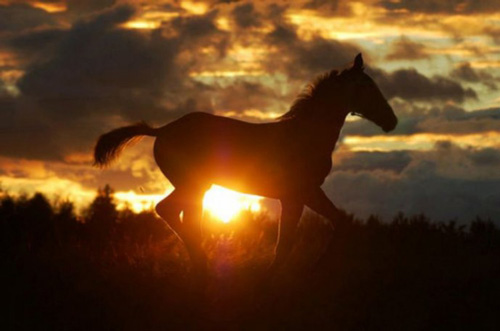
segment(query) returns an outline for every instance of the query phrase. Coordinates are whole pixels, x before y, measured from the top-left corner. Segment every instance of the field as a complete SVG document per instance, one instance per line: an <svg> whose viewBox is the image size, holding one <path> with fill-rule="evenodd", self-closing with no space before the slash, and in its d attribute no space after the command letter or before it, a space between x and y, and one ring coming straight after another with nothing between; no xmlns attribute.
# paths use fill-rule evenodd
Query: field
<svg viewBox="0 0 500 331"><path fill-rule="evenodd" d="M491 220L476 219L461 227L453 222L435 223L422 215L409 217L397 213L393 220L384 222L375 217L360 221L351 215L345 215L334 232L316 215L306 211L299 226L297 243L287 264L273 275L266 270L272 259L278 224L264 214L245 213L235 222L226 224L206 219L204 247L210 258L210 277L204 291L195 290L188 257L177 237L151 212L136 214L130 211L117 211L110 194L101 191L83 215L76 216L71 202L49 203L42 194L19 198L3 195L0 206L1 242L2 330L186 330L190 329L247 330L295 329L362 330L500 330L500 231Z"/></svg>

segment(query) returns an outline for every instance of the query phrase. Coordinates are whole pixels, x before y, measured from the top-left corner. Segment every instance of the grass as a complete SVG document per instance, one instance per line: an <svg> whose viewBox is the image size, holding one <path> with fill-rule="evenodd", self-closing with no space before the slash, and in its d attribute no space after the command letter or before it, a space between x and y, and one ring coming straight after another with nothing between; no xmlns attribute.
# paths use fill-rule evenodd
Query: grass
<svg viewBox="0 0 500 331"><path fill-rule="evenodd" d="M419 330L438 329L469 330L500 330L498 310L500 298L500 231L491 221L476 219L464 227L452 223L434 223L422 215L411 217L399 214L390 222L383 222L374 217L361 221L347 214L335 231L331 231L318 216L308 212L302 218L295 247L286 265L271 276L266 269L272 259L277 230L276 222L263 215L244 214L238 222L225 224L206 219L204 247L210 259L210 276L205 291L201 294L194 290L192 273L188 257L181 243L153 213L116 212L110 196L96 204L82 217L75 216L70 203L52 206L42 195L29 198L2 197L0 208L0 218L2 229L0 259L3 308L1 319L4 330L156 330L160 329L231 330L313 329L318 330Z"/></svg>

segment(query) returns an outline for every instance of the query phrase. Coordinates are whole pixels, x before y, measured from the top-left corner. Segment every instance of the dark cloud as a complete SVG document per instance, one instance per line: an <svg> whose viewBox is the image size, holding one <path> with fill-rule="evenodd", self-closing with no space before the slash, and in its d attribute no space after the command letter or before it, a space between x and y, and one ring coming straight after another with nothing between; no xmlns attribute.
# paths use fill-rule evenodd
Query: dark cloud
<svg viewBox="0 0 500 331"><path fill-rule="evenodd" d="M308 80L315 76L331 69L345 65L353 61L356 54L359 53L359 48L352 44L330 39L325 39L319 36L316 36L310 40L303 40L299 38L294 27L286 24L278 24L267 36L266 41L270 46L275 48L276 57L271 55L268 59L267 68L272 72L279 70L283 70L289 77L301 80L301 81Z"/></svg>
<svg viewBox="0 0 500 331"><path fill-rule="evenodd" d="M399 10L404 9L412 12L435 13L466 13L485 12L500 11L500 3L496 0L450 0L446 1L436 0L422 0L418 1L414 0L403 0L397 1L385 0L378 3L386 9L393 10Z"/></svg>
<svg viewBox="0 0 500 331"><path fill-rule="evenodd" d="M467 111L463 108L452 104L444 104L436 106L429 102L413 102L420 99L409 99L405 100L398 98L394 98L390 102L395 113L398 117L398 124L395 130L389 133L393 135L402 135L420 133L444 133L455 134L478 133L490 131L496 131L500 126L500 109L495 108ZM359 135L366 136L379 135L383 132L378 126L366 120L347 121L342 130L342 135Z"/></svg>
<svg viewBox="0 0 500 331"><path fill-rule="evenodd" d="M402 171L408 166L412 159L410 153L407 151L396 151L394 152L364 152L348 153L339 159L335 158L334 157L333 172L340 171L372 171L376 170L391 171L399 174Z"/></svg>
<svg viewBox="0 0 500 331"><path fill-rule="evenodd" d="M0 5L0 32L16 32L41 26L48 25L55 25L56 22L52 15L43 10L29 6L31 5L20 3L22 4Z"/></svg>
<svg viewBox="0 0 500 331"><path fill-rule="evenodd" d="M267 35L266 42L276 50L277 57L270 57L267 67L271 72L278 70L286 72L287 76L303 81L336 67L341 67L351 62L356 54L360 52L359 47L350 43L327 39L317 36L307 40L300 39L296 32L296 28L285 23L280 23ZM379 85L385 96L390 99L396 97L408 100L440 101L444 102L451 101L461 103L468 98L478 98L474 89L464 87L459 83L449 78L437 75L430 78L420 73L415 69L400 69L393 72L388 72L372 67L368 72ZM404 55L400 52L399 56Z"/></svg>
<svg viewBox="0 0 500 331"><path fill-rule="evenodd" d="M481 166L485 166L500 167L500 150L498 149L490 148L486 148L478 151L470 155L469 157L474 164L475 165Z"/></svg>
<svg viewBox="0 0 500 331"><path fill-rule="evenodd" d="M187 48L196 48L217 31L212 21L213 17L178 18L163 28L176 31L176 37L164 37L161 30L145 33L132 30L118 29L117 25L125 22L131 18L134 13L133 7L122 6L101 13L75 25L61 41L52 57L40 63L33 64L19 82L19 88L24 96L35 98L51 113L57 112L57 116L67 115L72 118L83 116L104 111L109 115L117 113L126 118L133 119L142 118L148 120L161 118L164 114L163 99L170 91L175 95L185 87L191 62L183 66L177 62L179 54Z"/></svg>
<svg viewBox="0 0 500 331"><path fill-rule="evenodd" d="M210 92L213 96L214 104L214 108L217 109L229 110L235 112L241 112L250 109L256 109L263 110L268 109L270 105L274 104L279 97L275 92L259 83L242 80L238 80L234 83L226 87L219 87L212 90Z"/></svg>
<svg viewBox="0 0 500 331"><path fill-rule="evenodd" d="M473 89L464 87L455 81L445 77L437 75L430 78L420 73L415 68L405 69L400 69L389 73L379 69L369 68L368 72L372 78L376 81L385 96L389 99L397 97L407 100L445 101L452 101L460 103L464 102L468 98L477 98L476 92Z"/></svg>
<svg viewBox="0 0 500 331"><path fill-rule="evenodd" d="M217 29L213 22L217 13L176 19L156 30L146 32L120 28L119 25L129 20L135 13L134 8L129 6L119 6L88 16L74 24L69 30L27 33L12 40L10 46L21 52L30 53L30 41L41 48L50 43L50 51L44 52L28 65L25 73L17 83L21 96L4 98L5 109L0 116L0 121L10 127L0 131L1 141L10 142L11 146L1 146L2 154L35 158L62 159L65 154L77 151L89 151L99 133L122 123L128 123L140 120L163 123L188 112L200 110L211 111L211 105L204 93L206 86L191 79L189 73L202 57L196 55L199 48L209 45L223 54L225 45L225 34ZM48 142L32 149L33 141ZM30 132L21 138L19 132ZM37 128L32 128L32 123L37 123Z"/></svg>
<svg viewBox="0 0 500 331"><path fill-rule="evenodd" d="M492 131L497 131L500 127L500 109L489 109L478 111L466 112L452 116L446 116L446 114L430 115L420 120L416 126L417 131L422 132L447 133L458 134L478 133Z"/></svg>
<svg viewBox="0 0 500 331"><path fill-rule="evenodd" d="M261 20L261 16L255 9L254 5L251 3L245 3L235 7L232 11L233 17L237 25L241 28L246 28L257 27L262 24Z"/></svg>
<svg viewBox="0 0 500 331"><path fill-rule="evenodd" d="M338 206L361 217L377 214L388 220L400 211L410 215L424 212L433 219L444 221L455 219L468 222L478 216L499 219L500 215L500 192L498 188L500 184L500 165L499 150L485 150L461 149L448 142L438 144L434 150L427 152L414 152L410 154L412 159L400 173L380 170L347 169L333 172L327 179L324 188L327 193ZM356 158L367 157L366 162L370 162L372 155L363 153Z"/></svg>
<svg viewBox="0 0 500 331"><path fill-rule="evenodd" d="M500 108L487 108L489 109L484 109L467 112L461 113L461 116L459 116L459 119L466 120L478 120L482 119L489 120L493 121L494 120L500 121Z"/></svg>
<svg viewBox="0 0 500 331"><path fill-rule="evenodd" d="M4 81L0 79L0 100L8 96L8 89Z"/></svg>
<svg viewBox="0 0 500 331"><path fill-rule="evenodd" d="M289 7L285 4L280 4L272 3L267 6L266 11L266 15L265 15L268 20L274 24L282 23L286 20L284 20L284 15L286 11Z"/></svg>
<svg viewBox="0 0 500 331"><path fill-rule="evenodd" d="M175 30L178 34L184 38L188 38L189 42L195 41L213 34L217 32L221 33L215 25L214 20L217 16L218 12L215 10L210 12L205 15L187 16L181 16L174 19L169 23Z"/></svg>
<svg viewBox="0 0 500 331"><path fill-rule="evenodd" d="M461 64L451 72L451 77L459 79L468 82L479 83L483 84L491 90L497 90L497 83L498 79L489 73L485 71L479 71L472 68L471 64L467 62Z"/></svg>
<svg viewBox="0 0 500 331"><path fill-rule="evenodd" d="M66 0L67 7L68 11L79 15L89 13L96 12L104 9L109 8L116 4L118 2L115 0Z"/></svg>
<svg viewBox="0 0 500 331"><path fill-rule="evenodd" d="M408 38L403 36L391 44L391 48L389 53L386 57L387 60L417 60L424 59L429 57L425 49L425 45L421 43L415 42Z"/></svg>
<svg viewBox="0 0 500 331"><path fill-rule="evenodd" d="M297 43L299 39L295 30L295 28L287 24L279 24L274 27L273 31L268 34L267 40L270 45L277 45L279 46L288 44Z"/></svg>
<svg viewBox="0 0 500 331"><path fill-rule="evenodd" d="M34 63L37 61L46 59L54 49L61 40L67 33L66 30L59 28L44 28L46 29L29 30L31 31L22 32L10 37L5 40L5 47L15 53L20 67L27 64Z"/></svg>
<svg viewBox="0 0 500 331"><path fill-rule="evenodd" d="M304 8L317 10L319 14L336 15L348 16L351 15L352 11L348 1L342 0L310 0L304 4Z"/></svg>
<svg viewBox="0 0 500 331"><path fill-rule="evenodd" d="M36 104L28 100L15 98L9 95L5 95L0 98L0 130L0 148L1 154L21 158L54 159L62 157L57 140L58 133L52 127L49 120L45 117Z"/></svg>
<svg viewBox="0 0 500 331"><path fill-rule="evenodd" d="M420 133L464 134L481 133L491 131L497 131L500 127L500 109L495 108L471 111L467 111L462 108L451 105L445 105L441 107L420 107L404 102L392 102L393 108L398 117L398 127L390 134L397 135L402 135ZM342 135L359 135L368 136L381 134L382 130L372 123L366 120L361 120L353 122L347 122L342 131Z"/></svg>
<svg viewBox="0 0 500 331"><path fill-rule="evenodd" d="M177 51L177 42L170 42L157 35L147 39L138 32L114 28L119 24L127 21L134 13L133 8L124 6L107 11L84 22L77 23L61 41L52 57L44 61L33 64L19 82L19 89L25 97L36 99L46 110L48 114L56 117L73 119L104 111L109 112L120 112L135 111L131 108L144 109L157 109L154 104L154 95L163 84L163 76L173 76L173 58ZM141 95L141 99L133 96ZM119 111L119 106L124 106Z"/></svg>
<svg viewBox="0 0 500 331"><path fill-rule="evenodd" d="M500 44L500 28L496 27L489 27L484 30L484 31L487 35L491 37L496 44Z"/></svg>

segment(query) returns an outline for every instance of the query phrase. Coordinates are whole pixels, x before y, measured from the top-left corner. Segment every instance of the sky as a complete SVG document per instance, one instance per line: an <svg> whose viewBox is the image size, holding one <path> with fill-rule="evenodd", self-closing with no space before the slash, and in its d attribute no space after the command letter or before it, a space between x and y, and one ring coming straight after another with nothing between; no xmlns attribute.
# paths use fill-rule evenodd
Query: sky
<svg viewBox="0 0 500 331"><path fill-rule="evenodd" d="M375 80L399 117L399 126L388 135L367 120L348 118L333 156L334 167L323 186L329 197L341 208L362 218L374 213L388 220L399 211L410 215L424 213L437 220L469 221L477 215L500 222L500 0L394 0L214 1L148 1L80 0L0 1L0 189L11 194L44 192L54 199L70 199L83 206L93 198L97 188L108 184L114 188L119 203L128 201L138 208L158 200L173 188L155 166L152 156L153 138L145 138L141 143L125 150L118 162L104 171L92 167L92 149L99 135L114 128L143 120L155 126L163 125L193 111L202 111L254 122L271 121L288 110L295 97L307 83L325 71L349 66L358 52L363 54L367 73Z"/></svg>

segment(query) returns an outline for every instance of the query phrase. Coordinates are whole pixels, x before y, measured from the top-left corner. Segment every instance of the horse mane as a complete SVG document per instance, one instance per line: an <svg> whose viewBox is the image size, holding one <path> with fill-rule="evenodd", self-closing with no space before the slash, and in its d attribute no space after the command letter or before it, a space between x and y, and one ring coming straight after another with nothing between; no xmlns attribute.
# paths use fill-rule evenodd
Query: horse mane
<svg viewBox="0 0 500 331"><path fill-rule="evenodd" d="M282 121L297 118L304 118L309 117L316 107L312 107L315 102L324 95L323 91L328 90L330 97L332 92L336 94L336 89L331 88L337 85L343 72L339 72L338 70L332 70L319 76L313 81L307 85L294 101L289 111L279 117L278 120Z"/></svg>

